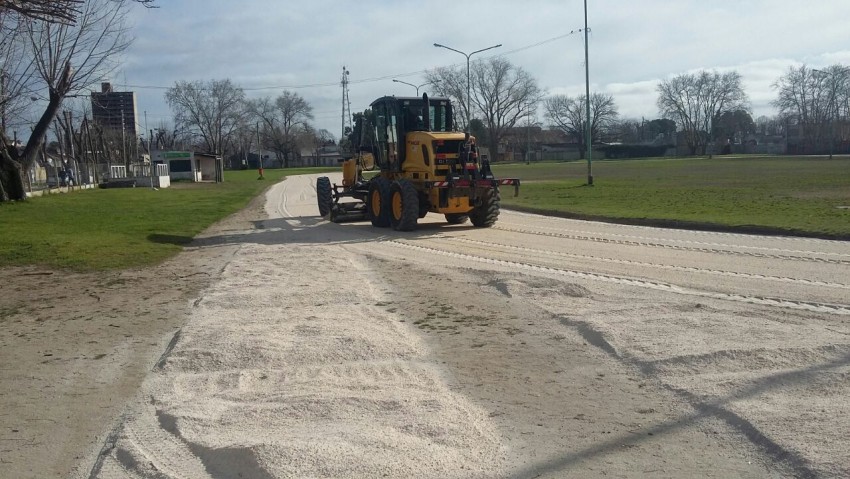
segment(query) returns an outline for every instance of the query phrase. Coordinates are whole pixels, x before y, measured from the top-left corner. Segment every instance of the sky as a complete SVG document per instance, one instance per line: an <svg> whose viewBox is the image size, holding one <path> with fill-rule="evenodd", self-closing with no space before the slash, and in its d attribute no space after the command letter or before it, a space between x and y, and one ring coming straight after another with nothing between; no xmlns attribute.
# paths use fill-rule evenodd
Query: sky
<svg viewBox="0 0 850 479"><path fill-rule="evenodd" d="M363 111L375 99L385 95L414 96L416 88L393 82L393 78L416 85L424 83L424 71L442 66L467 66L464 55L432 45L437 42L467 53L500 43L501 47L471 56L473 61L498 55L531 74L546 94L580 95L585 91L583 0L429 0L425 1L387 0L334 1L324 0L158 0L156 10L135 6L131 12L135 42L125 54L120 68L109 77L116 91L136 91L141 131L172 124L172 113L164 99L164 90L179 81L228 79L245 90L247 98L278 97L285 89L299 94L312 105L315 117L313 124L339 138L342 126L342 89L340 85L343 67L349 71L351 112ZM795 0L587 0L590 90L612 95L622 118L658 118L656 86L663 79L700 70L739 71L754 117L775 115L773 85L790 67L805 64L817 69L834 63L850 64L847 22L850 17L850 0Z"/></svg>

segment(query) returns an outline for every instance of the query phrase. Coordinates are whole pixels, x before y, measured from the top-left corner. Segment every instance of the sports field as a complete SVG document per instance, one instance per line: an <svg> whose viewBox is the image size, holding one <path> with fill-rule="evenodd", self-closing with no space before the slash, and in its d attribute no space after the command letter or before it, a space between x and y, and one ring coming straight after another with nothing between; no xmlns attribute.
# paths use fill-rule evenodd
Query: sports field
<svg viewBox="0 0 850 479"><path fill-rule="evenodd" d="M798 157L717 157L713 159L662 159L593 161L594 187L588 187L586 161L494 165L493 170L498 177L519 177L523 183L517 198L509 188L502 192L502 206L547 214L633 223L850 239L850 158ZM201 230L240 209L265 188L287 175L323 171L314 169L265 170L265 180L258 182L256 170L226 171L224 183L212 184L175 183L170 189L154 190L147 188L91 190L34 198L22 203L0 204L0 266L37 264L52 267L68 267L79 270L123 268L155 264L175 254Z"/></svg>
<svg viewBox="0 0 850 479"><path fill-rule="evenodd" d="M592 163L594 187L587 187L587 161L496 165L493 169L498 177L521 177L522 185L518 198L509 189L502 192L503 206L550 214L637 223L784 234L795 234L850 239L850 158L742 156L689 159L663 159L596 161Z"/></svg>

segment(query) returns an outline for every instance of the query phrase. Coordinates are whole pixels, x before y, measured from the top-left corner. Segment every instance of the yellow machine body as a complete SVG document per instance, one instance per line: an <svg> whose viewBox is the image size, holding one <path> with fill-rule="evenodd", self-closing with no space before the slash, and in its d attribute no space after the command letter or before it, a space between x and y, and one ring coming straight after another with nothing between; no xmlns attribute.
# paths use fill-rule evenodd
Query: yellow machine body
<svg viewBox="0 0 850 479"><path fill-rule="evenodd" d="M480 157L475 137L456 130L451 103L447 98L429 98L425 95L421 98L387 96L375 100L365 112L355 115L355 126L346 140L352 155L342 162L343 177L342 185L331 185L327 176L317 179L317 195L320 215L330 214L331 222L346 219L369 219L375 227L391 226L401 232L415 229L417 220L429 212L443 214L449 224L461 224L468 221L477 227L488 227L494 225L499 213L499 187L506 186L520 187L518 178L498 179L494 177L488 160ZM355 202L339 201L351 197Z"/></svg>

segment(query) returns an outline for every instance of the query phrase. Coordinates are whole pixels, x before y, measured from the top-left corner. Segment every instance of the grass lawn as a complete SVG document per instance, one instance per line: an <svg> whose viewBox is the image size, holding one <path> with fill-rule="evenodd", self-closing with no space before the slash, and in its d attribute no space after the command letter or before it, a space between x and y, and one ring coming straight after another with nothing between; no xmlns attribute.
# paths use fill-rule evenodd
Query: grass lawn
<svg viewBox="0 0 850 479"><path fill-rule="evenodd" d="M289 174L298 174L324 170L306 169L265 169L265 180L259 180L256 170L225 171L223 183L175 183L169 188L154 190L143 187L120 189L98 189L36 197L24 202L0 204L0 266L32 264L80 270L96 270L153 265L175 254L197 234L213 223L239 210L267 187Z"/></svg>
<svg viewBox="0 0 850 479"><path fill-rule="evenodd" d="M593 162L594 187L587 187L587 162L582 160L574 162L494 165L494 173L500 177L519 177L523 182L517 198L507 189L502 192L503 205L525 210L573 217L620 219L629 222L666 225L687 225L794 234L850 239L850 209L841 207L850 207L850 158L742 156L689 159L606 160Z"/></svg>
<svg viewBox="0 0 850 479"><path fill-rule="evenodd" d="M850 206L850 158L798 157L749 157L702 159L661 159L598 161L593 162L594 187L586 187L587 163L583 161L574 162L494 165L494 173L501 177L518 177L523 181L519 197L513 197L510 189L503 190L503 204L508 207L563 216L615 220L646 224L691 226L850 239L850 209L841 207ZM225 171L225 182L217 184L176 183L170 188L155 190L148 188L90 190L39 197L21 203L0 203L0 266L31 265L89 270L148 266L169 258L206 227L240 209L269 185L286 175L336 170L326 169L265 170L265 181L259 181L255 170Z"/></svg>

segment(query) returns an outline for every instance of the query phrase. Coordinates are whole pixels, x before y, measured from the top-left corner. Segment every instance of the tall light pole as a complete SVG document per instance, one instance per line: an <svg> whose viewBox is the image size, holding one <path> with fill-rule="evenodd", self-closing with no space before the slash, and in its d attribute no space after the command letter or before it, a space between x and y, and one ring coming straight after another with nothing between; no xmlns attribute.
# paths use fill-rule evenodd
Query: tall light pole
<svg viewBox="0 0 850 479"><path fill-rule="evenodd" d="M585 47L586 93L586 123L587 163L587 182L588 186L593 186L592 163L592 142L591 127L590 104L589 75L589 59L588 42L587 9L587 0L584 0L584 29L585 39L584 43Z"/></svg>
<svg viewBox="0 0 850 479"><path fill-rule="evenodd" d="M465 56L467 61L467 93L466 102L467 125L466 130L469 131L469 124L471 120L469 104L470 100L470 87L471 83L470 76L470 57L475 54L488 50L503 46L500 44L492 46L482 49L474 51L468 54L464 52L455 49L435 42L433 46L447 49L461 54Z"/></svg>
<svg viewBox="0 0 850 479"><path fill-rule="evenodd" d="M395 79L391 81L398 83L400 83L414 87L416 90L416 95L418 98L419 94L419 89L423 86L435 83L436 82L431 81L418 85L419 86L410 83Z"/></svg>

